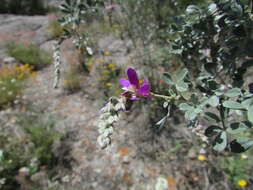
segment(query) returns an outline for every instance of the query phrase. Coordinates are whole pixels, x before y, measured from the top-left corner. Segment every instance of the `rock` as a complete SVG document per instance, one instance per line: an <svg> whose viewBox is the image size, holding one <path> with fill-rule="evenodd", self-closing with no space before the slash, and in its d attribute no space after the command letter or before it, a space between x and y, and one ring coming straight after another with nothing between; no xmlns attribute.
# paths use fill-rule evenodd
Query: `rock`
<svg viewBox="0 0 253 190"><path fill-rule="evenodd" d="M13 64L17 62L17 60L15 58L11 57L6 57L4 58L3 59L3 63L8 64Z"/></svg>
<svg viewBox="0 0 253 190"><path fill-rule="evenodd" d="M4 14L5 15L0 15L0 44L1 44L0 48L2 48L8 43L14 41L30 42L42 44L43 42L48 41L51 37L48 31L47 32L48 22L48 16L18 16L14 15Z"/></svg>
<svg viewBox="0 0 253 190"><path fill-rule="evenodd" d="M44 186L47 184L47 176L45 171L41 171L37 173L35 173L35 174L31 176L31 180L34 182L38 183Z"/></svg>

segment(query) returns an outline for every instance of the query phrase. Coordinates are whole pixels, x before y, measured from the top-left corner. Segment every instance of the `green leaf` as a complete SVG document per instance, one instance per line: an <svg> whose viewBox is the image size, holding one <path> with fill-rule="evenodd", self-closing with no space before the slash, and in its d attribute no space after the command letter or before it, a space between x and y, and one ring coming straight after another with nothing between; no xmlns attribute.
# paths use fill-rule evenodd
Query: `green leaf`
<svg viewBox="0 0 253 190"><path fill-rule="evenodd" d="M190 100L191 97L191 93L188 91L183 91L185 92L180 92L180 95L186 100Z"/></svg>
<svg viewBox="0 0 253 190"><path fill-rule="evenodd" d="M192 120L196 118L197 117L197 113L193 110L188 110L190 111L186 111L185 114L185 118L188 120Z"/></svg>
<svg viewBox="0 0 253 190"><path fill-rule="evenodd" d="M215 81L214 80L210 80L209 82L208 80L208 86L210 89L216 91L214 90L218 90L220 85Z"/></svg>
<svg viewBox="0 0 253 190"><path fill-rule="evenodd" d="M204 134L206 135L204 136L210 137L214 136L220 133L221 133L222 129L222 128L218 126L213 125L211 126L210 126L206 129Z"/></svg>
<svg viewBox="0 0 253 190"><path fill-rule="evenodd" d="M195 114L196 112L197 114L202 112L204 110L200 109L202 108L198 106L198 108L197 106L194 110Z"/></svg>
<svg viewBox="0 0 253 190"><path fill-rule="evenodd" d="M219 104L219 98L217 96L213 96L209 98L208 103L209 104L213 107L217 107Z"/></svg>
<svg viewBox="0 0 253 190"><path fill-rule="evenodd" d="M213 145L214 150L218 151L219 152L223 151L226 147L227 145L227 133L224 131L222 131L215 139Z"/></svg>
<svg viewBox="0 0 253 190"><path fill-rule="evenodd" d="M193 107L186 103L182 103L179 105L179 109L183 111L188 111L194 109Z"/></svg>
<svg viewBox="0 0 253 190"><path fill-rule="evenodd" d="M253 103L253 98L248 98L250 99L247 99L241 102L243 103L241 103L244 107L244 108L248 110L249 108Z"/></svg>
<svg viewBox="0 0 253 190"><path fill-rule="evenodd" d="M178 83L182 81L183 81L186 76L188 72L189 71L185 68L181 70L176 72L175 76L175 80L177 84Z"/></svg>
<svg viewBox="0 0 253 190"><path fill-rule="evenodd" d="M248 109L247 115L248 119L252 124L253 122L253 105L251 105Z"/></svg>
<svg viewBox="0 0 253 190"><path fill-rule="evenodd" d="M173 85L174 85L174 81L173 83L172 78L170 74L166 73L165 74L164 72L163 77L166 83Z"/></svg>
<svg viewBox="0 0 253 190"><path fill-rule="evenodd" d="M231 140L230 147L232 152L236 153L240 153L244 152L250 148L252 145L253 147L253 139L247 138L240 138L236 139L232 141Z"/></svg>
<svg viewBox="0 0 253 190"><path fill-rule="evenodd" d="M228 97L236 97L240 95L241 95L241 89L237 88L233 88L233 89L228 90L224 95Z"/></svg>
<svg viewBox="0 0 253 190"><path fill-rule="evenodd" d="M224 101L223 104L224 107L232 109L244 109L244 107L241 103L234 101L233 101L227 100L229 101Z"/></svg>
<svg viewBox="0 0 253 190"><path fill-rule="evenodd" d="M188 84L182 81L181 81L176 84L176 88L179 92L183 92L188 90Z"/></svg>
<svg viewBox="0 0 253 190"><path fill-rule="evenodd" d="M181 55L183 51L183 49L172 49L170 52L170 53L175 54L177 54Z"/></svg>
<svg viewBox="0 0 253 190"><path fill-rule="evenodd" d="M243 123L241 122L234 122L236 123L231 123L229 126L226 130L228 133L233 134L237 134L242 133L249 128Z"/></svg>
<svg viewBox="0 0 253 190"><path fill-rule="evenodd" d="M205 112L205 118L210 121L214 122L218 122L216 123L220 122L220 118L215 114L211 112Z"/></svg>
<svg viewBox="0 0 253 190"><path fill-rule="evenodd" d="M194 5L190 5L186 8L186 12L190 14L197 13L200 11L198 7Z"/></svg>

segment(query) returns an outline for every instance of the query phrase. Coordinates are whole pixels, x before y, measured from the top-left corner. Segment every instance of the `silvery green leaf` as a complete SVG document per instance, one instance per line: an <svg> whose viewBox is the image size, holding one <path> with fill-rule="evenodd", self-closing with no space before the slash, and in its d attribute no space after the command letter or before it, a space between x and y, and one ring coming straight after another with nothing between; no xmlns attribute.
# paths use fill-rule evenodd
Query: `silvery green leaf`
<svg viewBox="0 0 253 190"><path fill-rule="evenodd" d="M240 122L234 122L236 123L231 123L229 126L226 130L228 133L233 134L237 134L242 133L249 128L242 122L238 123Z"/></svg>
<svg viewBox="0 0 253 190"><path fill-rule="evenodd" d="M99 128L98 131L101 136L104 132L106 128Z"/></svg>
<svg viewBox="0 0 253 190"><path fill-rule="evenodd" d="M227 133L224 131L223 131L215 138L213 146L214 150L215 150L219 152L223 151L226 147L227 145Z"/></svg>
<svg viewBox="0 0 253 190"><path fill-rule="evenodd" d="M86 47L86 50L89 55L93 55L93 52L91 48L90 47Z"/></svg>
<svg viewBox="0 0 253 190"><path fill-rule="evenodd" d="M201 98L200 101L200 106L202 107L206 105L207 103L208 105L209 99L209 98L205 96Z"/></svg>
<svg viewBox="0 0 253 190"><path fill-rule="evenodd" d="M210 4L208 7L208 11L211 13L209 14L214 14L218 9L217 5L214 3Z"/></svg>
<svg viewBox="0 0 253 190"><path fill-rule="evenodd" d="M244 108L248 110L251 105L253 105L253 98L248 98L250 99L247 99L243 101L242 101L241 105L242 104Z"/></svg>
<svg viewBox="0 0 253 190"><path fill-rule="evenodd" d="M185 113L185 118L188 120L192 120L196 118L197 117L197 113L195 111L191 110L187 111Z"/></svg>
<svg viewBox="0 0 253 190"><path fill-rule="evenodd" d="M241 4L240 4L236 1L232 1L232 5L231 6L232 10L236 12L237 14L242 15L243 11L243 8Z"/></svg>
<svg viewBox="0 0 253 190"><path fill-rule="evenodd" d="M169 52L173 54L177 54L181 55L183 51L183 49L178 49L174 50L172 50Z"/></svg>
<svg viewBox="0 0 253 190"><path fill-rule="evenodd" d="M176 84L176 88L179 92L183 92L188 90L188 84L182 81L181 81Z"/></svg>
<svg viewBox="0 0 253 190"><path fill-rule="evenodd" d="M251 105L248 109L247 115L248 119L252 124L253 122L253 105Z"/></svg>
<svg viewBox="0 0 253 190"><path fill-rule="evenodd" d="M234 101L233 101L227 100L229 101L224 101L223 104L224 107L232 109L245 109L243 105L241 103Z"/></svg>
<svg viewBox="0 0 253 190"><path fill-rule="evenodd" d="M179 105L179 109L183 111L186 111L194 109L193 108L193 107L186 103L182 103Z"/></svg>
<svg viewBox="0 0 253 190"><path fill-rule="evenodd" d="M174 75L175 79L175 80L177 83L183 81L188 73L188 70L185 68L181 70L176 72L175 77Z"/></svg>
<svg viewBox="0 0 253 190"><path fill-rule="evenodd" d="M104 136L109 137L112 133L113 135L113 129L111 126L110 128L106 128L103 133Z"/></svg>
<svg viewBox="0 0 253 190"><path fill-rule="evenodd" d="M224 92L217 90L214 92L216 96L220 96L224 94L222 93Z"/></svg>
<svg viewBox="0 0 253 190"><path fill-rule="evenodd" d="M185 92L180 92L180 95L186 100L190 100L191 97L191 93L188 91L183 91Z"/></svg>
<svg viewBox="0 0 253 190"><path fill-rule="evenodd" d="M240 95L241 95L241 89L237 88L233 88L229 90L224 94L224 95L228 97L236 97Z"/></svg>
<svg viewBox="0 0 253 190"><path fill-rule="evenodd" d="M219 116L218 116L215 114L211 112L205 112L205 118L210 121L212 122L216 122L216 123L220 122L220 120Z"/></svg>
<svg viewBox="0 0 253 190"><path fill-rule="evenodd" d="M235 114L237 114L239 116L243 116L243 111L239 110L234 110Z"/></svg>
<svg viewBox="0 0 253 190"><path fill-rule="evenodd" d="M105 130L107 130L109 134L113 134L114 129L113 128L112 126L109 127Z"/></svg>
<svg viewBox="0 0 253 190"><path fill-rule="evenodd" d="M244 98L249 98L253 97L253 94L249 92L246 92L243 94Z"/></svg>
<svg viewBox="0 0 253 190"><path fill-rule="evenodd" d="M202 112L203 111L200 107L196 107L194 110L194 112L198 114Z"/></svg>
<svg viewBox="0 0 253 190"><path fill-rule="evenodd" d="M208 105L209 104L213 107L217 107L219 104L219 98L216 96L211 96L208 101Z"/></svg>
<svg viewBox="0 0 253 190"><path fill-rule="evenodd" d="M164 102L163 105L164 109L165 107L166 109L169 104L169 102Z"/></svg>
<svg viewBox="0 0 253 190"><path fill-rule="evenodd" d="M105 129L107 125L107 123L102 120L100 120L98 124L98 127L101 129Z"/></svg>
<svg viewBox="0 0 253 190"><path fill-rule="evenodd" d="M236 139L231 142L230 145L231 151L237 153L245 152L247 150L252 146L253 146L253 139L242 137L237 139Z"/></svg>
<svg viewBox="0 0 253 190"><path fill-rule="evenodd" d="M114 116L110 116L107 120L108 123L111 124L115 122L115 120Z"/></svg>
<svg viewBox="0 0 253 190"><path fill-rule="evenodd" d="M222 132L222 128L218 126L214 125L212 125L207 128L206 129L204 134L206 135L204 136L211 137L212 137Z"/></svg>
<svg viewBox="0 0 253 190"><path fill-rule="evenodd" d="M199 8L197 6L193 5L189 5L186 9L186 12L190 14L197 13L199 12Z"/></svg>

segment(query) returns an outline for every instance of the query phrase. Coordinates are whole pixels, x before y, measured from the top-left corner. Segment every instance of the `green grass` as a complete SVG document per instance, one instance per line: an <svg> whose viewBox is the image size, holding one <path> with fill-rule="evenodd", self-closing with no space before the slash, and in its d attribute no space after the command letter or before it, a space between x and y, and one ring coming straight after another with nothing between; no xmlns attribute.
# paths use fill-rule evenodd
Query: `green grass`
<svg viewBox="0 0 253 190"><path fill-rule="evenodd" d="M17 114L17 127L19 127L23 130L24 134L20 136L21 135L16 135L11 131L8 132L3 130L0 127L0 149L1 153L0 160L0 179L5 179L5 183L0 185L0 190L10 190L19 189L19 184L16 178L21 168L27 168L29 172L27 179L34 174L40 171L42 165L44 168L51 169L56 165L56 157L53 152L53 143L61 137L60 133L54 129L55 125L55 120L51 117L42 113L33 112L33 114ZM29 185L39 185L37 184L33 183Z"/></svg>
<svg viewBox="0 0 253 190"><path fill-rule="evenodd" d="M10 106L17 98L17 97L21 95L25 87L25 82L28 77L31 76L31 69L29 65L19 65L15 66L2 66L0 70L0 108L7 107L5 106Z"/></svg>
<svg viewBox="0 0 253 190"><path fill-rule="evenodd" d="M21 63L24 64L28 64L34 68L32 69L38 70L48 65L52 62L52 58L51 57L46 51L42 50L37 46L32 44L28 45L27 45L23 43L12 43L7 46L7 51L9 55L13 57Z"/></svg>

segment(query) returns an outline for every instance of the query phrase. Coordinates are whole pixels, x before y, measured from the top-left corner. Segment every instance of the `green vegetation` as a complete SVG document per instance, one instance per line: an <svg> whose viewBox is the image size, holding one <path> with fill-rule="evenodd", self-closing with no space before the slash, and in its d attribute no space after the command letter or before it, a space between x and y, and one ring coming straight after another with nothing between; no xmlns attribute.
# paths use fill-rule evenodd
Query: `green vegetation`
<svg viewBox="0 0 253 190"><path fill-rule="evenodd" d="M9 66L1 66L0 75L0 108L2 108L5 106L9 106L14 103L15 100L18 100L18 96L20 96L25 86L25 82L28 77L32 75L31 68L30 66L26 64L27 65Z"/></svg>
<svg viewBox="0 0 253 190"><path fill-rule="evenodd" d="M52 118L41 114L25 115L17 115L18 121L18 125L24 133L21 137L17 135L12 135L5 131L1 131L0 140L0 179L4 181L0 186L4 190L10 190L17 189L20 185L20 181L17 181L17 176L23 176L28 179L34 174L39 171L42 166L48 168L52 168L56 163L56 158L52 150L53 144L56 140L60 138L60 134L54 130L55 122Z"/></svg>
<svg viewBox="0 0 253 190"><path fill-rule="evenodd" d="M70 64L66 69L64 73L64 81L63 86L64 90L65 90L69 93L73 93L81 89L81 79L82 73L79 68L78 65Z"/></svg>
<svg viewBox="0 0 253 190"><path fill-rule="evenodd" d="M0 13L18 14L31 15L43 15L47 13L48 8L44 0L1 0L0 9Z"/></svg>
<svg viewBox="0 0 253 190"><path fill-rule="evenodd" d="M51 57L48 53L43 50L41 50L38 46L31 44L28 45L23 43L12 43L7 46L7 51L9 55L13 57L21 63L30 65L33 69L37 70L42 68L48 65L52 62L52 58Z"/></svg>
<svg viewBox="0 0 253 190"><path fill-rule="evenodd" d="M52 17L49 22L49 24L48 29L51 35L56 38L62 36L62 35L64 32L64 27L62 27L55 17Z"/></svg>

